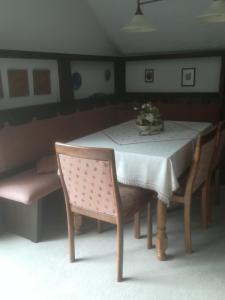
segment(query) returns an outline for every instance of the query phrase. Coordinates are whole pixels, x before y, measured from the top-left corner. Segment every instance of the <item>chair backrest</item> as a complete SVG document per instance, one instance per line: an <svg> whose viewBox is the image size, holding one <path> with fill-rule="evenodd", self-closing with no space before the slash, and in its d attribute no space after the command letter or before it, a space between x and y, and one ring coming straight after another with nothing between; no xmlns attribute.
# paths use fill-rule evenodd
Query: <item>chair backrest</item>
<svg viewBox="0 0 225 300"><path fill-rule="evenodd" d="M224 152L225 142L225 121L223 121L219 123L218 128L216 143L216 147L214 159L213 160L212 171L216 171L215 170L218 166L222 158L223 150Z"/></svg>
<svg viewBox="0 0 225 300"><path fill-rule="evenodd" d="M196 191L207 179L209 175L211 168L213 160L213 156L215 152L217 132L218 132L218 128L214 126L214 128L207 132L208 133L203 134L198 137L193 158L193 161L190 170L185 192L188 193L192 193Z"/></svg>
<svg viewBox="0 0 225 300"><path fill-rule="evenodd" d="M56 143L55 145L61 181L66 201L71 210L73 211L77 209L81 210L85 215L85 211L94 214L102 214L114 217L118 216L120 207L120 199L116 177L115 160L113 149L100 148L78 147L60 143Z"/></svg>

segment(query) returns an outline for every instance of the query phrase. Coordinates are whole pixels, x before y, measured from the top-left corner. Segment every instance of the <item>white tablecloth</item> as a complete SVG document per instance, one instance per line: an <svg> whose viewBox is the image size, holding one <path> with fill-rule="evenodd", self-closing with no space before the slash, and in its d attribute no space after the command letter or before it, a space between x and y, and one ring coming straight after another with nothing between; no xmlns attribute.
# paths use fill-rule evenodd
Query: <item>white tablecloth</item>
<svg viewBox="0 0 225 300"><path fill-rule="evenodd" d="M105 130L71 141L69 144L83 146L113 148L115 153L117 176L118 181L122 183L137 186L157 191L160 200L169 205L172 192L179 187L178 181L178 177L187 169L191 162L194 148L194 142L198 134L209 127L210 123L168 121L164 121L164 132L156 135L148 136L140 136L135 124L135 119L109 128Z"/></svg>

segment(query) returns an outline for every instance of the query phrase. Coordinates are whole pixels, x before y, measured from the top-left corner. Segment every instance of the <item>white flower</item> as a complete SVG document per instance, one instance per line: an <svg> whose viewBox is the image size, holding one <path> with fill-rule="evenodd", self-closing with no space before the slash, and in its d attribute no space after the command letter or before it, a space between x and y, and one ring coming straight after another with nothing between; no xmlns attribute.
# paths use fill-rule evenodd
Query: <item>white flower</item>
<svg viewBox="0 0 225 300"><path fill-rule="evenodd" d="M162 121L159 112L158 108L151 104L153 103L149 102L142 104L142 105L136 119L137 124L140 125L153 126L153 124L160 124Z"/></svg>
<svg viewBox="0 0 225 300"><path fill-rule="evenodd" d="M146 118L147 121L152 122L154 121L154 115L150 113L148 114L147 114L145 118Z"/></svg>

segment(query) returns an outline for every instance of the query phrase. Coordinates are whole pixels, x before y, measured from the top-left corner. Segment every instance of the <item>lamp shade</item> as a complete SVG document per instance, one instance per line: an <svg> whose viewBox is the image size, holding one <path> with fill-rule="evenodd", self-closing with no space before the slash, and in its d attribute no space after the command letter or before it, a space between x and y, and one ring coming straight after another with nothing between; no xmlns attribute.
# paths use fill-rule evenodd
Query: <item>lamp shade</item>
<svg viewBox="0 0 225 300"><path fill-rule="evenodd" d="M144 16L143 14L135 14L133 18L131 20L129 24L121 28L122 31L129 32L152 32L157 30L157 28L150 23L148 21Z"/></svg>
<svg viewBox="0 0 225 300"><path fill-rule="evenodd" d="M201 15L197 17L198 20L206 22L225 22L225 0L213 0L213 1L207 10Z"/></svg>

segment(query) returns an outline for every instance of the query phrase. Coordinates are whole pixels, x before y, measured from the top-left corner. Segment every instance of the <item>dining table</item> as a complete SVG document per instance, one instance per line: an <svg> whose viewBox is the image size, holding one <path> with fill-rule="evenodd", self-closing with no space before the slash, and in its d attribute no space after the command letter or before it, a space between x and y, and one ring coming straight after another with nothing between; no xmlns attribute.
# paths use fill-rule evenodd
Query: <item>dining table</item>
<svg viewBox="0 0 225 300"><path fill-rule="evenodd" d="M166 251L168 245L167 230L166 226L167 222L167 209L170 205L171 196L175 190L179 188L179 178L189 167L192 161L197 136L210 128L211 123L164 120L164 130L159 133L152 135L141 135L136 124L136 120L131 120L68 142L68 144L76 146L109 148L114 149L116 167L117 179L119 183L135 186L155 191L157 194L157 223L156 246L157 259L162 260L167 260Z"/></svg>

